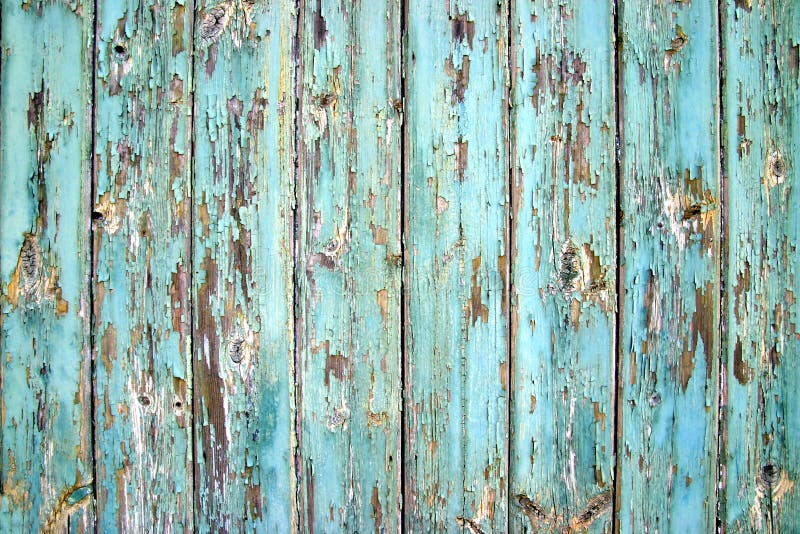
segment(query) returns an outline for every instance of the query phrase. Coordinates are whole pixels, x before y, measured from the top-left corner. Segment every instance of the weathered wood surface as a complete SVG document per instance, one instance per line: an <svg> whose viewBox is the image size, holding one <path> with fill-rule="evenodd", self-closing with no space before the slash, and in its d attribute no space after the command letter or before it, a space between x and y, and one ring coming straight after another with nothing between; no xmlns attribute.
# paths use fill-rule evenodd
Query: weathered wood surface
<svg viewBox="0 0 800 534"><path fill-rule="evenodd" d="M400 525L401 403L400 362L400 257L401 135L400 1L389 0L350 5L327 0L303 3L299 32L299 93L297 209L297 253L298 451L300 523L304 532L397 532Z"/></svg>
<svg viewBox="0 0 800 534"><path fill-rule="evenodd" d="M507 411L508 393L507 214L508 178L507 44L508 2L410 2L407 15L406 83L405 240L407 321L405 325L406 364L405 522L409 531L502 530L507 520Z"/></svg>
<svg viewBox="0 0 800 534"><path fill-rule="evenodd" d="M190 251L192 197L190 185L191 139L191 40L192 6L171 2L123 2L104 0L97 3L95 107L95 195L92 216L94 243L93 283L95 359L95 445L98 529L102 531L192 530L192 474Z"/></svg>
<svg viewBox="0 0 800 534"><path fill-rule="evenodd" d="M510 531L562 531L566 527L600 533L610 529L614 470L613 443L614 421L614 373L616 286L616 210L613 4L600 2L569 5L553 2L515 2L512 17L512 199L513 213L511 265L512 352L513 358L510 494L513 518Z"/></svg>
<svg viewBox="0 0 800 534"><path fill-rule="evenodd" d="M460 0L345 2L322 0L8 0L0 12L0 532L792 532L800 529L800 430L798 296L800 177L800 7L793 0L711 2Z"/></svg>
<svg viewBox="0 0 800 534"><path fill-rule="evenodd" d="M194 74L193 269L192 292L194 313L193 374L195 441L195 528L200 531L289 531L295 520L292 436L293 338L292 228L294 111L292 46L296 21L294 1L256 2L241 0L214 2L200 0L196 8Z"/></svg>
<svg viewBox="0 0 800 534"><path fill-rule="evenodd" d="M618 16L619 75L618 98L621 147L619 166L621 223L620 262L620 333L618 358L617 503L620 532L714 532L717 501L717 444L720 211L717 11L711 2L657 2L638 0L622 2Z"/></svg>
<svg viewBox="0 0 800 534"><path fill-rule="evenodd" d="M93 482L90 316L91 312L89 214L91 174L92 3L79 1L53 2L35 0L31 2L2 2L0 9L0 353L0 427L0 532L91 531L94 523Z"/></svg>
<svg viewBox="0 0 800 534"><path fill-rule="evenodd" d="M727 208L724 321L725 325L725 427L722 463L726 498L721 511L722 521L728 532L793 532L800 528L800 415L800 330L797 298L800 293L800 217L800 106L798 66L800 55L800 5L794 1L729 3L723 13L724 87L723 99L725 201Z"/></svg>

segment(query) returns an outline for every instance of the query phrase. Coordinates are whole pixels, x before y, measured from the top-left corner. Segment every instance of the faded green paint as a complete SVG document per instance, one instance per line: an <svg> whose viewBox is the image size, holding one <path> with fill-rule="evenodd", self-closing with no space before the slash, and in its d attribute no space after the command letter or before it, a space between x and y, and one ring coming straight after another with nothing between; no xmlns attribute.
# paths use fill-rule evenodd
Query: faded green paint
<svg viewBox="0 0 800 534"><path fill-rule="evenodd" d="M397 532L400 524L400 277L401 273L400 222L401 164L400 1L388 0L344 7L341 2L305 2L299 31L300 97L297 198L298 236L297 381L300 523L304 532Z"/></svg>
<svg viewBox="0 0 800 534"><path fill-rule="evenodd" d="M613 481L614 375L616 289L616 210L613 5L604 2L580 3L516 2L512 16L512 99L513 193L512 308L513 364L511 438L511 532L562 532L565 527L593 532L610 531Z"/></svg>
<svg viewBox="0 0 800 534"><path fill-rule="evenodd" d="M95 451L98 481L98 528L102 531L192 531L191 382L191 332L189 239L192 202L190 186L191 135L191 7L172 2L102 0L97 5L95 108L95 195L93 211L94 258L95 422Z"/></svg>
<svg viewBox="0 0 800 534"><path fill-rule="evenodd" d="M457 1L444 2L411 2L407 12L406 87L406 214L405 245L406 275L405 376L406 385L405 502L406 526L413 531L451 531L459 529L504 530L507 517L507 386L508 374L507 241L508 151L507 68L507 2Z"/></svg>
<svg viewBox="0 0 800 534"><path fill-rule="evenodd" d="M725 330L726 399L723 465L726 501L722 511L727 532L792 532L800 528L800 415L800 316L796 299L800 296L800 218L800 92L798 71L800 51L800 5L794 0L767 2L740 2L727 4L723 17L724 83L724 175L728 183L725 200L727 206Z"/></svg>
<svg viewBox="0 0 800 534"><path fill-rule="evenodd" d="M0 391L0 532L33 532L49 530L92 531L94 521L91 438L92 432L91 403L89 215L90 175L92 3L31 1L26 3L3 1L0 10L0 237Z"/></svg>
<svg viewBox="0 0 800 534"><path fill-rule="evenodd" d="M619 166L621 223L621 292L618 392L617 506L620 532L714 532L717 497L717 438L720 215L718 113L717 11L710 2L655 3L648 0L622 1L619 16L619 90L621 153Z"/></svg>
<svg viewBox="0 0 800 534"><path fill-rule="evenodd" d="M217 4L199 1L195 29L194 120L195 132L192 293L194 312L193 353L194 380L196 527L199 531L289 531L294 519L293 503L292 412L292 228L294 98L291 50L295 26L294 1L256 2L233 0Z"/></svg>
<svg viewBox="0 0 800 534"><path fill-rule="evenodd" d="M800 528L800 448L798 294L800 103L800 9L793 0L708 2L467 0L347 2L324 0L10 0L2 3L0 45L0 531L337 532L715 532L790 532Z"/></svg>

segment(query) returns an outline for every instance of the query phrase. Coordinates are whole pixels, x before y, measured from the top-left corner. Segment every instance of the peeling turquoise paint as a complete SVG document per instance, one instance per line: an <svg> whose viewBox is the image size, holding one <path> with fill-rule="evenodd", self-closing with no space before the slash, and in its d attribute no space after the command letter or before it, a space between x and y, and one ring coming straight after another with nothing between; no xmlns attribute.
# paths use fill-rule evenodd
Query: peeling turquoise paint
<svg viewBox="0 0 800 534"><path fill-rule="evenodd" d="M800 30L798 6L791 0L729 2L385 0L370 3L298 0L10 0L0 10L0 532L650 532L791 532L800 526L797 272Z"/></svg>

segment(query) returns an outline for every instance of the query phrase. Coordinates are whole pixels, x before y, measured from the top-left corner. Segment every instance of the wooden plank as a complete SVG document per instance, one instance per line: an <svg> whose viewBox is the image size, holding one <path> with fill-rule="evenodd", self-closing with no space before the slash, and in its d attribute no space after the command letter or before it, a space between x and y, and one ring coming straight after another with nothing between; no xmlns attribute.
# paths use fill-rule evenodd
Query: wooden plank
<svg viewBox="0 0 800 534"><path fill-rule="evenodd" d="M508 112L507 95L508 3L453 0L446 2L420 1L408 5L407 50L405 55L407 140L406 183L406 307L406 385L405 502L406 526L410 531L431 532L458 529L505 530L507 518L507 385L508 381L507 230L508 165L507 156Z"/></svg>
<svg viewBox="0 0 800 534"><path fill-rule="evenodd" d="M89 265L89 217L91 173L91 111L93 16L93 2L35 0L28 2L1 2L0 11L0 202L0 454L0 532L32 532L58 530L92 531L94 522L92 448Z"/></svg>
<svg viewBox="0 0 800 534"><path fill-rule="evenodd" d="M190 106L193 3L149 0L134 2L101 1L97 3L95 182L93 221L94 243L95 398L98 526L102 531L192 531L193 514L191 384L190 231L192 202L190 183L191 135Z"/></svg>
<svg viewBox="0 0 800 534"><path fill-rule="evenodd" d="M293 289L291 263L292 253L293 150L294 111L292 47L295 29L294 1L284 0L269 3L200 1L195 34L195 130L193 275L192 290L195 322L193 331L196 457L195 512L198 531L289 531L295 518L292 455Z"/></svg>
<svg viewBox="0 0 800 534"><path fill-rule="evenodd" d="M726 179L727 250L725 315L726 425L722 480L726 486L726 502L721 509L723 523L729 532L791 532L800 526L800 448L800 379L797 357L800 352L800 313L796 304L800 289L800 220L796 211L800 203L800 100L798 89L798 67L800 52L800 4L785 0L765 3L744 1L726 4L723 21L724 67L724 175Z"/></svg>
<svg viewBox="0 0 800 534"><path fill-rule="evenodd" d="M512 60L513 248L511 256L513 357L511 435L511 467L512 531L610 531L614 459L614 379L616 296L616 208L613 4L600 2L517 2L512 13Z"/></svg>
<svg viewBox="0 0 800 534"><path fill-rule="evenodd" d="M302 2L299 49L301 109L298 130L298 282L297 351L299 474L302 531L309 532L396 532L400 530L401 400L400 373L400 251L401 134L400 1L382 0L362 5L323 0Z"/></svg>
<svg viewBox="0 0 800 534"><path fill-rule="evenodd" d="M715 530L717 425L719 284L719 192L717 10L711 2L658 3L642 0L622 1L618 30L621 39L619 96L621 144L620 184L622 217L621 262L622 309L619 356L618 512L620 532L711 532Z"/></svg>

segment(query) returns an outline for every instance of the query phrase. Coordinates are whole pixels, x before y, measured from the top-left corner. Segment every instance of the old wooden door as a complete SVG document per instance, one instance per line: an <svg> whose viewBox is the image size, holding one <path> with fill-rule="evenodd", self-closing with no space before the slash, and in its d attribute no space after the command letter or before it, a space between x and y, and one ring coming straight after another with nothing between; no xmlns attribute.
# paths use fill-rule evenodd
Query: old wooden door
<svg viewBox="0 0 800 534"><path fill-rule="evenodd" d="M800 532L800 3L794 0L370 0L2 0L0 30L0 532L759 532Z"/></svg>

